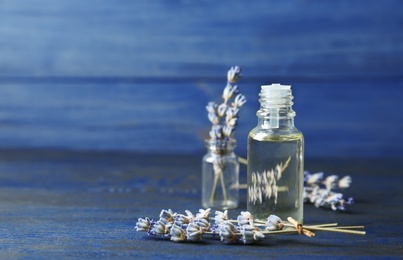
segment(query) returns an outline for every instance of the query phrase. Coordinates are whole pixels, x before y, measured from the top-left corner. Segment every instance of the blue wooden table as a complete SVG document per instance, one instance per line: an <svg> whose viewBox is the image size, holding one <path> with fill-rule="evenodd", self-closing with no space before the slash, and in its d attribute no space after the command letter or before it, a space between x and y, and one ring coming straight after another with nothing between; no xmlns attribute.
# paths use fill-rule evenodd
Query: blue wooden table
<svg viewBox="0 0 403 260"><path fill-rule="evenodd" d="M305 205L305 224L337 222L340 226L351 225L365 225L366 236L316 231L316 237L311 238L300 235L273 235L253 245L227 245L215 238L206 237L201 243L175 243L168 240L156 239L133 230L138 217L149 217L158 219L161 209L171 209L179 213L189 210L195 213L201 208L201 156L142 154L123 152L64 152L52 150L1 150L0 155L1 186L0 191L0 259L93 258L105 257L112 258L174 258L178 259L237 258L289 257L294 258L329 257L401 257L403 250L402 191L400 186L403 180L401 161L373 160L308 160L305 165L313 171L322 170L329 174L350 174L353 179L352 187L344 195L354 197L356 204L349 206L347 212L336 212ZM245 194L241 192L241 203L239 209L229 211L229 216L235 218L242 210L246 210ZM245 182L244 170L240 181Z"/></svg>

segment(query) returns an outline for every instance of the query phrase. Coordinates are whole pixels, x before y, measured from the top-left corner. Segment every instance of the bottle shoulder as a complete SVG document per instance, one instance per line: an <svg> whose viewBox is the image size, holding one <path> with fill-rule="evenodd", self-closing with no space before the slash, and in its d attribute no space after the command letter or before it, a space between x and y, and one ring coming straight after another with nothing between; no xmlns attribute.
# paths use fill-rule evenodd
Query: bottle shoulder
<svg viewBox="0 0 403 260"><path fill-rule="evenodd" d="M304 137L301 131L295 127L279 128L272 128L264 129L259 127L255 127L255 128L251 130L249 134L249 138L262 141L265 140L270 141L268 140L275 141L290 141L297 140L305 138Z"/></svg>

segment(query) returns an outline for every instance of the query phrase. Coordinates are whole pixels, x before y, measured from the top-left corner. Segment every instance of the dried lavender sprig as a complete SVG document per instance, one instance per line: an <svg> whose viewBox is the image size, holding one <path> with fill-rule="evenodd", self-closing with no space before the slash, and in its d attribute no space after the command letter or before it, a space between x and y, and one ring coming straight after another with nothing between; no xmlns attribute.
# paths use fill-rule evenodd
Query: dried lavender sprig
<svg viewBox="0 0 403 260"><path fill-rule="evenodd" d="M324 179L322 172L311 174L306 170L304 173L304 202L313 204L317 207L328 208L334 210L342 210L342 211L346 210L346 205L350 205L354 203L353 198L349 198L345 199L342 193L331 191L334 189L345 189L350 187L352 180L350 176L346 176L340 179L337 175L331 175Z"/></svg>
<svg viewBox="0 0 403 260"><path fill-rule="evenodd" d="M174 213L170 210L162 210L160 216L160 220L156 221L148 218L139 218L136 224L135 230L139 232L146 232L150 235L166 239L170 239L175 242L182 242L186 241L195 242L201 241L204 234L210 234L214 237L218 233L221 240L225 243L237 243L250 244L263 239L267 234L294 233L305 234L309 236L315 236L310 230L315 230L337 232L365 235L365 231L350 230L353 229L364 228L364 226L333 227L338 223L304 226L291 218L286 221L281 220L278 216L272 215L269 216L266 223L256 221L250 212L244 211L238 216L237 220L229 220L226 212L215 211L215 222L218 219L219 224L210 225L209 220L210 209L200 209L195 218L191 211L186 211L187 215ZM181 216L185 216L186 219L191 220L189 224L178 225L169 221L163 221L175 215L177 220ZM262 223L265 230L258 228ZM239 223L236 226L233 222ZM282 228L289 227L286 229Z"/></svg>
<svg viewBox="0 0 403 260"><path fill-rule="evenodd" d="M278 192L284 190L288 191L288 187L278 186L277 183L281 178L283 173L288 166L291 159L290 156L286 161L281 163L277 165L272 169L268 171L258 172L251 172L251 183L248 188L248 194L249 202L254 204L258 203L261 204L264 199L269 199L273 197L276 205L277 202Z"/></svg>
<svg viewBox="0 0 403 260"><path fill-rule="evenodd" d="M223 102L219 105L214 102L209 102L206 107L208 114L208 118L212 125L211 129L209 132L210 140L216 142L226 140L232 140L233 138L238 121L239 115L239 110L246 102L246 97L239 93L238 86L234 84L239 81L241 77L241 70L239 66L232 66L227 73L227 83L223 91L222 96ZM227 193L223 174L224 170L224 166L217 160L213 162L214 172L214 177L212 191L210 197L211 204L213 204L214 199L216 196L216 190L219 182L221 184L223 200L227 202ZM231 99L235 100L229 105ZM225 153L225 146L224 151Z"/></svg>
<svg viewBox="0 0 403 260"><path fill-rule="evenodd" d="M247 101L245 96L239 93L238 86L234 84L239 81L241 77L241 70L239 66L233 66L228 70L227 75L227 83L223 91L222 96L223 102L219 105L214 102L209 102L206 107L208 114L209 121L212 123L212 128L209 134L212 140L222 140L226 138L232 138L234 134L237 124L239 116L238 117L239 110ZM230 104L229 103L231 99L235 100Z"/></svg>

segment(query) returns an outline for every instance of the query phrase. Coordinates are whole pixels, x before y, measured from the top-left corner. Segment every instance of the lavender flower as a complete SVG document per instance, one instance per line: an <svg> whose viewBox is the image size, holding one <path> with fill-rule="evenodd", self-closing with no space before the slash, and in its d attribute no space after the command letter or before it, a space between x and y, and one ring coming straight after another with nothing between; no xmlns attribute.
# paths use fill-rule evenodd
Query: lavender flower
<svg viewBox="0 0 403 260"><path fill-rule="evenodd" d="M164 236L168 234L169 234L169 228L170 226L165 224L165 223L159 220L159 222L158 220L150 231L151 236L152 235L160 236Z"/></svg>
<svg viewBox="0 0 403 260"><path fill-rule="evenodd" d="M171 209L167 210L163 209L160 214L160 221L161 221L165 224L169 223L173 223L174 222L174 218L176 214L177 213L173 213Z"/></svg>
<svg viewBox="0 0 403 260"><path fill-rule="evenodd" d="M248 225L243 225L241 229L241 233L242 235L241 241L245 244L251 244L264 238L265 238L264 234L257 228L253 225L253 222L252 222Z"/></svg>
<svg viewBox="0 0 403 260"><path fill-rule="evenodd" d="M223 212L219 211L215 211L215 224L218 225L219 225L228 220L228 211L226 210Z"/></svg>
<svg viewBox="0 0 403 260"><path fill-rule="evenodd" d="M230 69L227 73L227 78L228 82L233 83L234 83L238 82L241 76L241 70L239 66L234 66L230 68Z"/></svg>
<svg viewBox="0 0 403 260"><path fill-rule="evenodd" d="M237 233L237 229L231 222L227 221L223 221L220 226L219 229L219 235L222 242L223 240L226 244L235 243L238 241Z"/></svg>
<svg viewBox="0 0 403 260"><path fill-rule="evenodd" d="M187 240L194 242L197 242L202 240L203 233L202 228L195 223L190 223L186 229L186 234Z"/></svg>
<svg viewBox="0 0 403 260"><path fill-rule="evenodd" d="M199 209L199 211L196 215L196 218L203 218L207 220L208 221L209 221L209 217L211 210L210 208L206 209Z"/></svg>
<svg viewBox="0 0 403 260"><path fill-rule="evenodd" d="M174 224L179 225L177 226L181 226L187 224L188 224L195 218L193 214L189 210L185 210L186 215L180 214L178 214L176 215Z"/></svg>
<svg viewBox="0 0 403 260"><path fill-rule="evenodd" d="M235 127L229 126L227 125L223 127L222 132L224 136L231 138L233 137L235 131Z"/></svg>
<svg viewBox="0 0 403 260"><path fill-rule="evenodd" d="M233 118L238 117L239 111L240 111L239 108L233 107L229 107L226 112L226 117L228 117Z"/></svg>
<svg viewBox="0 0 403 260"><path fill-rule="evenodd" d="M238 124L237 123L238 118L227 118L226 121L227 126L234 127Z"/></svg>
<svg viewBox="0 0 403 260"><path fill-rule="evenodd" d="M237 218L238 224L238 225L242 226L243 225L249 224L251 220L252 222L254 219L251 213L247 211L242 211L240 215L239 214Z"/></svg>
<svg viewBox="0 0 403 260"><path fill-rule="evenodd" d="M217 113L219 117L223 117L227 112L228 107L226 103L223 103L219 105L217 109Z"/></svg>
<svg viewBox="0 0 403 260"><path fill-rule="evenodd" d="M208 113L208 117L210 121L213 125L218 125L219 123L219 119L216 114L212 113Z"/></svg>
<svg viewBox="0 0 403 260"><path fill-rule="evenodd" d="M216 112L217 105L213 102L209 102L206 107L206 109L208 113L215 114Z"/></svg>
<svg viewBox="0 0 403 260"><path fill-rule="evenodd" d="M335 211L338 210L345 210L345 205L348 205L353 204L353 200L354 199L350 198L347 200L344 199L343 194L339 193L333 193L325 199L324 200L323 205L324 203L326 207L330 207L331 209Z"/></svg>
<svg viewBox="0 0 403 260"><path fill-rule="evenodd" d="M237 85L227 84L223 91L222 98L224 99L224 103L227 103L234 95L238 93L238 89Z"/></svg>
<svg viewBox="0 0 403 260"><path fill-rule="evenodd" d="M267 219L267 221L265 225L266 226L266 230L273 231L279 230L283 229L284 225L283 221L277 216L275 215L270 215Z"/></svg>
<svg viewBox="0 0 403 260"><path fill-rule="evenodd" d="M170 231L171 239L172 241L177 242L181 242L186 240L186 230L183 229L179 226L175 224L176 225L173 225Z"/></svg>
<svg viewBox="0 0 403 260"><path fill-rule="evenodd" d="M144 220L144 218L138 218L138 222L136 223L135 230L139 232L148 232L151 228L151 223L149 218L147 216Z"/></svg>
<svg viewBox="0 0 403 260"><path fill-rule="evenodd" d="M307 172L305 173L306 179L306 184L310 186L315 186L319 184L323 179L323 172L316 173L314 174L310 174Z"/></svg>
<svg viewBox="0 0 403 260"><path fill-rule="evenodd" d="M232 104L233 107L240 107L244 105L247 101L245 96L241 94L238 94L235 98L233 103Z"/></svg>
<svg viewBox="0 0 403 260"><path fill-rule="evenodd" d="M326 187L326 189L331 190L335 188L338 182L338 176L336 175L330 175L332 176L328 176L323 183Z"/></svg>
<svg viewBox="0 0 403 260"><path fill-rule="evenodd" d="M222 139L223 135L222 131L223 127L219 125L213 125L209 133L210 137L214 140L218 139Z"/></svg>
<svg viewBox="0 0 403 260"><path fill-rule="evenodd" d="M343 178L339 180L338 184L339 188L344 189L349 188L352 181L352 178L350 176L347 176L343 177Z"/></svg>
<svg viewBox="0 0 403 260"><path fill-rule="evenodd" d="M196 224L200 227L202 231L208 231L210 227L210 224L208 220L204 218L196 218L191 222L195 224Z"/></svg>
<svg viewBox="0 0 403 260"><path fill-rule="evenodd" d="M231 108L231 109L226 110L226 116L225 120L226 124L231 126L236 125L236 121L235 124L229 124L230 121L234 119L237 120L237 118L235 114L236 111Z"/></svg>

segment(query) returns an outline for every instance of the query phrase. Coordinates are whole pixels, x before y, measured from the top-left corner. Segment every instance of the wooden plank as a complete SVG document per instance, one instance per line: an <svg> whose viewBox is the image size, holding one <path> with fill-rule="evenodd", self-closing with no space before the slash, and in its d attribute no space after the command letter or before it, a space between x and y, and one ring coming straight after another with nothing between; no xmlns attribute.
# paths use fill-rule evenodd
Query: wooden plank
<svg viewBox="0 0 403 260"><path fill-rule="evenodd" d="M401 1L329 2L314 3L299 1L284 3L259 0L252 3L227 1L203 2L130 1L118 4L105 1L90 2L77 0L65 1L36 0L32 1L1 1L0 6L0 147L81 149L86 150L124 150L175 153L189 152L202 153L209 126L204 109L206 102L218 99L225 83L225 73L229 66L239 63L244 69L244 78L239 87L249 100L243 111L236 136L239 141L237 150L240 155L246 155L246 136L256 123L257 95L260 85L275 82L293 85L297 125L306 135L306 155L314 157L403 157L403 149L399 141L402 127L402 111L403 62Z"/></svg>
<svg viewBox="0 0 403 260"><path fill-rule="evenodd" d="M204 152L203 139L207 137L210 126L204 107L211 100L219 100L224 84L204 81L205 82L179 82L84 84L4 84L0 89L1 102L0 127L0 148L54 148L78 150L124 150L163 153L196 153L200 154ZM379 83L315 83L295 82L294 89L296 117L296 126L305 134L306 144L306 157L387 157L402 158L403 152L399 139L403 120L402 114L393 112L395 108L401 107L400 86L394 85L382 85L382 91ZM238 141L237 153L242 156L246 156L246 138L250 130L257 125L256 111L259 107L257 96L261 83L253 82L240 83L240 88L249 100L241 111L236 137Z"/></svg>
<svg viewBox="0 0 403 260"><path fill-rule="evenodd" d="M186 76L218 77L230 64L241 64L250 75L260 76L307 77L324 77L335 79L344 76L377 77L402 76L403 52L401 26L403 18L400 14L402 7L401 1L352 1L314 3L294 0L288 3L259 0L252 3L246 2L233 3L233 1L206 2L126 1L119 4L103 1L91 2L75 0L69 1L36 0L34 5L31 1L2 1L0 11L0 76L85 76L181 77ZM361 10L365 3L365 11Z"/></svg>

